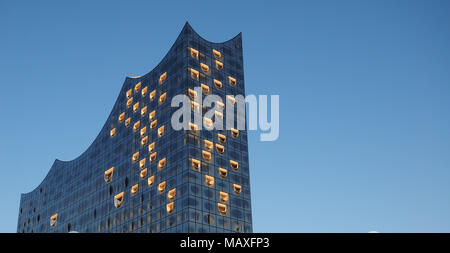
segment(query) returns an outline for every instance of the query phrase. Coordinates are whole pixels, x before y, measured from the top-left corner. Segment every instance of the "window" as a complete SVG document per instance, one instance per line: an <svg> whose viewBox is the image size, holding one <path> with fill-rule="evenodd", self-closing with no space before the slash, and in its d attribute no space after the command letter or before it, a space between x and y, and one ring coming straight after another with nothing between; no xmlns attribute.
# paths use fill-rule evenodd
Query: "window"
<svg viewBox="0 0 450 253"><path fill-rule="evenodd" d="M214 185L214 177L207 175L205 175L205 182L206 186L213 187Z"/></svg>
<svg viewBox="0 0 450 253"><path fill-rule="evenodd" d="M229 84L232 86L236 86L237 81L236 80L236 79L230 76L228 76Z"/></svg>
<svg viewBox="0 0 450 253"><path fill-rule="evenodd" d="M139 82L135 85L134 89L136 93L138 93L141 87L141 82Z"/></svg>
<svg viewBox="0 0 450 253"><path fill-rule="evenodd" d="M212 157L211 153L207 151L203 150L202 151L202 156L205 161L211 161Z"/></svg>
<svg viewBox="0 0 450 253"><path fill-rule="evenodd" d="M132 94L132 89L129 89L126 93L126 97L129 98L131 98Z"/></svg>
<svg viewBox="0 0 450 253"><path fill-rule="evenodd" d="M148 91L148 86L147 86L143 88L141 92L142 97L145 97Z"/></svg>
<svg viewBox="0 0 450 253"><path fill-rule="evenodd" d="M208 140L204 140L204 144L205 148L206 149L210 151L212 150L213 146L213 142Z"/></svg>
<svg viewBox="0 0 450 253"><path fill-rule="evenodd" d="M205 128L211 130L213 127L213 121L210 119L206 117L203 117L203 121Z"/></svg>
<svg viewBox="0 0 450 253"><path fill-rule="evenodd" d="M114 200L114 204L116 208L118 208L122 206L124 198L124 192L122 192L120 193L116 195L115 194Z"/></svg>
<svg viewBox="0 0 450 253"><path fill-rule="evenodd" d="M197 112L199 113L200 111L200 107L199 103L192 101L191 102L191 107L192 111Z"/></svg>
<svg viewBox="0 0 450 253"><path fill-rule="evenodd" d="M133 129L135 132L139 129L140 125L140 121L138 121L133 125Z"/></svg>
<svg viewBox="0 0 450 253"><path fill-rule="evenodd" d="M135 162L139 159L139 152L135 152L132 156L132 161Z"/></svg>
<svg viewBox="0 0 450 253"><path fill-rule="evenodd" d="M58 214L57 213L53 215L50 217L50 226L56 226L58 217Z"/></svg>
<svg viewBox="0 0 450 253"><path fill-rule="evenodd" d="M116 128L114 128L110 130L110 136L113 137L115 136L116 132Z"/></svg>
<svg viewBox="0 0 450 253"><path fill-rule="evenodd" d="M212 49L213 54L215 58L220 59L222 57L221 52L218 51L214 49Z"/></svg>
<svg viewBox="0 0 450 253"><path fill-rule="evenodd" d="M220 111L215 111L215 118L218 119L224 120L223 119L223 113L219 112Z"/></svg>
<svg viewBox="0 0 450 253"><path fill-rule="evenodd" d="M224 110L225 108L225 104L224 103L220 101L216 101L217 106L220 108L222 109L220 110Z"/></svg>
<svg viewBox="0 0 450 253"><path fill-rule="evenodd" d="M232 128L231 127L231 131L232 137L237 138L239 135L239 130Z"/></svg>
<svg viewBox="0 0 450 253"><path fill-rule="evenodd" d="M217 203L218 207L218 210L220 214L225 215L226 215L227 211L227 207L226 205L221 203Z"/></svg>
<svg viewBox="0 0 450 253"><path fill-rule="evenodd" d="M214 81L213 81L215 86L217 89L221 89L222 87L223 86L221 81L214 79Z"/></svg>
<svg viewBox="0 0 450 253"><path fill-rule="evenodd" d="M146 163L146 158L142 158L144 159L141 159L139 163L139 167L142 169L145 167Z"/></svg>
<svg viewBox="0 0 450 253"><path fill-rule="evenodd" d="M231 160L230 161L230 165L233 170L237 170L239 166L238 162Z"/></svg>
<svg viewBox="0 0 450 253"><path fill-rule="evenodd" d="M229 198L229 197L228 193L226 193L221 191L219 192L220 200L225 203L228 202Z"/></svg>
<svg viewBox="0 0 450 253"><path fill-rule="evenodd" d="M209 66L203 63L200 63L201 69L204 73L209 74Z"/></svg>
<svg viewBox="0 0 450 253"><path fill-rule="evenodd" d="M159 84L163 84L165 81L167 76L167 72L164 72L159 78Z"/></svg>
<svg viewBox="0 0 450 253"><path fill-rule="evenodd" d="M129 118L131 117L127 118L125 122L125 126L128 127L129 126L131 122L131 118Z"/></svg>
<svg viewBox="0 0 450 253"><path fill-rule="evenodd" d="M149 114L149 120L153 120L154 119L156 115L156 111L154 110L150 113Z"/></svg>
<svg viewBox="0 0 450 253"><path fill-rule="evenodd" d="M217 133L219 134L217 134L218 140L220 143L225 143L226 141L226 136L222 134Z"/></svg>
<svg viewBox="0 0 450 253"><path fill-rule="evenodd" d="M133 106L133 111L136 112L138 111L139 107L139 102L136 102Z"/></svg>
<svg viewBox="0 0 450 253"><path fill-rule="evenodd" d="M132 105L133 101L133 97L132 97L128 99L126 104L128 108L129 107Z"/></svg>
<svg viewBox="0 0 450 253"><path fill-rule="evenodd" d="M142 108L141 111L141 117L144 117L146 115L148 107L146 106Z"/></svg>
<svg viewBox="0 0 450 253"><path fill-rule="evenodd" d="M241 185L233 184L234 193L236 194L240 194L242 189Z"/></svg>
<svg viewBox="0 0 450 253"><path fill-rule="evenodd" d="M158 189L159 193L165 192L164 191L166 186L166 182L164 182L166 181L162 182L158 185Z"/></svg>
<svg viewBox="0 0 450 253"><path fill-rule="evenodd" d="M160 126L162 127L158 128L158 137L162 137L164 134L164 128L165 130L164 126Z"/></svg>
<svg viewBox="0 0 450 253"><path fill-rule="evenodd" d="M161 170L165 167L166 163L166 158L161 159L158 163L158 168Z"/></svg>
<svg viewBox="0 0 450 253"><path fill-rule="evenodd" d="M149 159L151 163L155 161L156 160L157 152L155 152L151 154L149 158Z"/></svg>
<svg viewBox="0 0 450 253"><path fill-rule="evenodd" d="M175 198L176 194L176 188L175 188L171 190L169 190L167 195L169 200L173 200Z"/></svg>
<svg viewBox="0 0 450 253"><path fill-rule="evenodd" d="M197 92L189 88L188 89L188 94L190 98L191 96L191 99L195 99L197 96Z"/></svg>
<svg viewBox="0 0 450 253"><path fill-rule="evenodd" d="M189 122L189 126L192 133L194 133L194 134L198 132L198 126L195 124L191 122Z"/></svg>
<svg viewBox="0 0 450 253"><path fill-rule="evenodd" d="M217 60L215 61L216 67L217 70L222 70L223 68L223 63Z"/></svg>
<svg viewBox="0 0 450 253"><path fill-rule="evenodd" d="M192 164L192 168L197 171L200 171L201 167L201 162L199 160L192 158L191 157Z"/></svg>
<svg viewBox="0 0 450 253"><path fill-rule="evenodd" d="M151 129L155 129L157 125L157 120L153 120L155 121L152 121L150 125Z"/></svg>
<svg viewBox="0 0 450 253"><path fill-rule="evenodd" d="M225 149L223 145L217 144L216 145L216 149L218 153L222 155L224 153Z"/></svg>
<svg viewBox="0 0 450 253"><path fill-rule="evenodd" d="M172 203L168 203L166 206L166 210L168 214L172 213L174 209L174 202L170 202Z"/></svg>
<svg viewBox="0 0 450 253"><path fill-rule="evenodd" d="M210 91L210 90L209 86L205 85L206 84L201 84L202 92L206 95L208 95Z"/></svg>
<svg viewBox="0 0 450 253"><path fill-rule="evenodd" d="M145 127L141 128L140 133L141 137L145 135L147 130L147 129L146 125Z"/></svg>
<svg viewBox="0 0 450 253"><path fill-rule="evenodd" d="M132 197L133 196L137 193L138 189L138 184L137 184L133 186L132 185L131 192Z"/></svg>
<svg viewBox="0 0 450 253"><path fill-rule="evenodd" d="M198 56L199 54L198 50L192 49L194 48L189 48L190 50L191 57L198 60Z"/></svg>
<svg viewBox="0 0 450 253"><path fill-rule="evenodd" d="M156 90L154 90L150 93L149 97L150 101L153 101L156 95Z"/></svg>
<svg viewBox="0 0 450 253"><path fill-rule="evenodd" d="M143 179L147 176L147 172L148 172L147 168L140 171L140 178Z"/></svg>
<svg viewBox="0 0 450 253"><path fill-rule="evenodd" d="M229 95L227 95L227 102L232 105L236 104L235 103L235 98L233 96Z"/></svg>
<svg viewBox="0 0 450 253"><path fill-rule="evenodd" d="M155 142L154 142L150 144L149 143L148 150L149 152L153 152L155 148Z"/></svg>
<svg viewBox="0 0 450 253"><path fill-rule="evenodd" d="M148 185L149 187L153 185L154 183L154 176L150 176L152 177L149 177L147 181L148 181Z"/></svg>
<svg viewBox="0 0 450 253"><path fill-rule="evenodd" d="M125 112L122 112L119 116L118 120L120 121L118 122L122 122L125 118Z"/></svg>
<svg viewBox="0 0 450 253"><path fill-rule="evenodd" d="M145 146L147 144L148 140L148 136L144 136L146 137L142 138L141 142L141 146Z"/></svg>
<svg viewBox="0 0 450 253"><path fill-rule="evenodd" d="M194 80L199 80L199 71L195 70L196 69L189 68L191 74L191 78L196 79Z"/></svg>
<svg viewBox="0 0 450 253"><path fill-rule="evenodd" d="M111 182L112 180L114 169L116 167L111 167L111 168L105 171L104 174L104 178L105 182Z"/></svg>
<svg viewBox="0 0 450 253"><path fill-rule="evenodd" d="M159 98L159 104L161 104L165 102L166 98L166 92L162 94Z"/></svg>
<svg viewBox="0 0 450 253"><path fill-rule="evenodd" d="M227 177L227 170L223 168L219 168L219 173L220 177L225 178Z"/></svg>

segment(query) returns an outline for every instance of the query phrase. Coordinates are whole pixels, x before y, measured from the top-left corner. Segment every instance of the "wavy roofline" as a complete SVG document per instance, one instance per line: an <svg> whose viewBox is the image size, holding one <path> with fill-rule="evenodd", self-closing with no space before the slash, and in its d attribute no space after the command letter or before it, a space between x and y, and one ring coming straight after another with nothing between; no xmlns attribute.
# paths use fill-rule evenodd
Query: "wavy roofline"
<svg viewBox="0 0 450 253"><path fill-rule="evenodd" d="M223 42L214 42L207 40L195 31L187 20L179 34L175 40L172 45L156 66L151 70L145 74L140 76L126 76L115 102L112 107L109 114L104 123L102 127L94 139L86 149L79 155L73 159L64 161L57 158L54 161L49 170L45 176L37 186L32 190L28 192L21 193L21 197L32 193L40 188L46 181L48 177L55 169L58 164L66 164L74 162L85 155L97 141L100 137L100 134L102 134L104 129L107 125L108 121L113 113L115 107L119 100L119 97L124 86L128 78L129 79L139 79L144 78L151 74L155 69L157 69L172 50L175 45L177 40L181 37L186 29L190 30L199 38L210 44L227 44L233 41L242 36L242 32L240 32L236 35L230 39Z"/></svg>

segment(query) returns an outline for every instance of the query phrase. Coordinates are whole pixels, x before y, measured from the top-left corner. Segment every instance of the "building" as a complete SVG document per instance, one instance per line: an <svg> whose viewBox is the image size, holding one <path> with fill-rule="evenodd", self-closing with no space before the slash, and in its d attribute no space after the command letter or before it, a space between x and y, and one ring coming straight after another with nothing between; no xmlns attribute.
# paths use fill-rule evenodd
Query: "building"
<svg viewBox="0 0 450 253"><path fill-rule="evenodd" d="M126 78L117 100L106 122L98 136L84 153L72 161L56 160L45 178L34 191L21 195L17 232L245 232L252 232L252 222L249 177L247 130L197 130L193 124L190 130L173 130L170 117L178 108L171 107L171 99L179 93L195 97L194 87L201 87L202 94L216 94L225 100L227 95L245 94L244 87L242 44L241 34L224 43L213 43L201 38L187 22L177 39L165 57L153 70L143 76ZM196 103L192 101L192 110L197 114L206 108L196 108Z"/></svg>

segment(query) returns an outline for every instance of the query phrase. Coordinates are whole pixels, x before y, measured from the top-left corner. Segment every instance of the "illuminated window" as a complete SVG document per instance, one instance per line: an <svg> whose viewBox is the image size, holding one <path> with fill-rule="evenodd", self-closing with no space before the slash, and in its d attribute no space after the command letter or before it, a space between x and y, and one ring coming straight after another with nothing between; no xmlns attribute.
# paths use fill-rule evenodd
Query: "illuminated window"
<svg viewBox="0 0 450 253"><path fill-rule="evenodd" d="M131 187L131 195L133 196L137 193L138 189L138 184L137 184Z"/></svg>
<svg viewBox="0 0 450 253"><path fill-rule="evenodd" d="M195 124L191 122L189 122L189 126L192 133L197 133L198 131L198 126Z"/></svg>
<svg viewBox="0 0 450 253"><path fill-rule="evenodd" d="M161 170L165 167L166 163L166 158L161 159L158 163L158 168Z"/></svg>
<svg viewBox="0 0 450 253"><path fill-rule="evenodd" d="M148 107L146 106L142 108L141 111L141 117L144 117L146 115Z"/></svg>
<svg viewBox="0 0 450 253"><path fill-rule="evenodd" d="M153 120L155 118L156 114L156 110L154 110L150 113L149 114L149 120Z"/></svg>
<svg viewBox="0 0 450 253"><path fill-rule="evenodd" d="M56 226L58 217L58 214L57 213L53 215L50 217L50 226Z"/></svg>
<svg viewBox="0 0 450 253"><path fill-rule="evenodd" d="M161 104L165 102L166 98L166 92L162 94L159 98L159 104Z"/></svg>
<svg viewBox="0 0 450 253"><path fill-rule="evenodd" d="M216 144L216 149L219 154L223 154L225 150L224 146L219 144Z"/></svg>
<svg viewBox="0 0 450 253"><path fill-rule="evenodd" d="M131 98L132 94L132 89L129 89L126 93L126 97L129 98Z"/></svg>
<svg viewBox="0 0 450 253"><path fill-rule="evenodd" d="M231 160L230 161L230 165L233 170L237 170L239 166L238 162Z"/></svg>
<svg viewBox="0 0 450 253"><path fill-rule="evenodd" d="M158 128L158 137L162 137L163 133L164 135L164 130L165 128L166 127L162 126Z"/></svg>
<svg viewBox="0 0 450 253"><path fill-rule="evenodd" d="M166 182L164 182L166 181L162 182L158 185L158 189L159 193L165 192L164 191L166 186Z"/></svg>
<svg viewBox="0 0 450 253"><path fill-rule="evenodd" d="M198 71L194 69L191 68L189 69L191 73L191 78L196 79L194 80L199 80L199 71Z"/></svg>
<svg viewBox="0 0 450 253"><path fill-rule="evenodd" d="M189 48L190 50L191 57L194 58L198 60L199 53L198 50L192 49L194 48Z"/></svg>
<svg viewBox="0 0 450 253"><path fill-rule="evenodd" d="M200 107L199 103L192 101L191 102L191 107L192 111L196 112L200 112Z"/></svg>
<svg viewBox="0 0 450 253"><path fill-rule="evenodd" d="M223 68L223 63L219 61L216 60L215 63L216 63L216 67L218 70L222 70Z"/></svg>
<svg viewBox="0 0 450 253"><path fill-rule="evenodd" d="M140 178L143 179L147 176L147 172L148 172L147 168L142 170L141 170L140 174Z"/></svg>
<svg viewBox="0 0 450 253"><path fill-rule="evenodd" d="M215 58L220 59L222 56L220 52L214 49L212 49L213 54Z"/></svg>
<svg viewBox="0 0 450 253"><path fill-rule="evenodd" d="M242 189L241 185L233 184L234 193L239 194L240 194Z"/></svg>
<svg viewBox="0 0 450 253"><path fill-rule="evenodd" d="M142 97L145 97L146 93L147 95L148 90L148 86L147 86L143 88L141 92Z"/></svg>
<svg viewBox="0 0 450 253"><path fill-rule="evenodd" d="M122 192L120 193L116 195L115 194L114 200L114 204L116 208L118 208L122 206L124 198L124 192Z"/></svg>
<svg viewBox="0 0 450 253"><path fill-rule="evenodd" d="M149 157L150 162L154 162L156 160L157 152L153 152L155 153L152 153Z"/></svg>
<svg viewBox="0 0 450 253"><path fill-rule="evenodd" d="M159 78L159 84L163 84L165 81L167 76L167 72L163 73Z"/></svg>
<svg viewBox="0 0 450 253"><path fill-rule="evenodd" d="M217 133L219 134L217 134L218 140L220 143L225 143L226 141L226 136L222 134Z"/></svg>
<svg viewBox="0 0 450 253"><path fill-rule="evenodd" d="M227 177L227 170L223 168L219 168L219 173L220 177L225 178Z"/></svg>
<svg viewBox="0 0 450 253"><path fill-rule="evenodd" d="M141 142L141 146L145 146L147 144L148 140L148 136L147 136L143 138L142 138Z"/></svg>
<svg viewBox="0 0 450 253"><path fill-rule="evenodd" d="M213 142L208 140L204 140L204 144L205 148L206 149L210 151L212 150L213 146Z"/></svg>
<svg viewBox="0 0 450 253"><path fill-rule="evenodd" d="M139 159L139 152L135 152L132 156L132 161L135 162Z"/></svg>
<svg viewBox="0 0 450 253"><path fill-rule="evenodd" d="M110 130L110 136L113 137L115 136L116 132L116 128L112 128L114 129Z"/></svg>
<svg viewBox="0 0 450 253"><path fill-rule="evenodd" d="M205 184L210 187L213 187L214 185L214 177L207 175L205 175Z"/></svg>
<svg viewBox="0 0 450 253"><path fill-rule="evenodd" d="M124 112L120 114L118 119L120 123L121 122L125 119L125 112Z"/></svg>
<svg viewBox="0 0 450 253"><path fill-rule="evenodd" d="M133 129L135 132L139 129L140 125L140 121L138 121L133 125Z"/></svg>
<svg viewBox="0 0 450 253"><path fill-rule="evenodd" d="M111 167L111 168L105 171L104 174L104 178L105 182L111 182L113 177L114 167Z"/></svg>
<svg viewBox="0 0 450 253"><path fill-rule="evenodd" d="M195 99L197 96L197 92L196 91L189 88L188 89L188 95L193 99Z"/></svg>
<svg viewBox="0 0 450 253"><path fill-rule="evenodd" d="M227 207L226 205L221 203L217 203L218 207L218 210L220 214L225 215L226 215L227 211Z"/></svg>
<svg viewBox="0 0 450 253"><path fill-rule="evenodd" d="M205 64L201 63L200 62L201 69L204 73L209 74L209 66Z"/></svg>
<svg viewBox="0 0 450 253"><path fill-rule="evenodd" d="M212 129L213 127L213 121L210 119L206 117L203 117L203 122L206 129Z"/></svg>
<svg viewBox="0 0 450 253"><path fill-rule="evenodd" d="M205 85L206 84L201 84L202 92L206 95L208 95L210 91L210 90L209 86Z"/></svg>
<svg viewBox="0 0 450 253"><path fill-rule="evenodd" d="M133 111L136 112L138 111L139 107L139 102L136 102L133 106Z"/></svg>
<svg viewBox="0 0 450 253"><path fill-rule="evenodd" d="M169 190L167 195L169 200L173 200L175 198L176 194L176 188L175 188L171 190Z"/></svg>
<svg viewBox="0 0 450 253"><path fill-rule="evenodd" d="M231 131L232 137L237 138L239 135L239 130L232 128L231 127Z"/></svg>
<svg viewBox="0 0 450 253"><path fill-rule="evenodd" d="M131 122L131 118L127 118L125 121L125 126L128 127L129 126Z"/></svg>
<svg viewBox="0 0 450 253"><path fill-rule="evenodd" d="M156 90L154 90L149 94L149 98L152 102L153 101L156 95Z"/></svg>
<svg viewBox="0 0 450 253"><path fill-rule="evenodd" d="M153 185L154 183L154 176L152 176L148 178L147 182L149 187Z"/></svg>
<svg viewBox="0 0 450 253"><path fill-rule="evenodd" d="M237 81L236 80L236 79L230 76L228 76L229 84L232 86L236 86Z"/></svg>
<svg viewBox="0 0 450 253"><path fill-rule="evenodd" d="M202 150L202 156L205 161L211 161L212 157L211 153L207 151Z"/></svg>
<svg viewBox="0 0 450 253"><path fill-rule="evenodd" d="M135 85L134 89L136 93L138 93L141 87L141 82L139 82Z"/></svg>
<svg viewBox="0 0 450 253"><path fill-rule="evenodd" d="M169 212L169 214L173 212L174 208L174 202L172 202L167 204L166 205L166 210L168 214Z"/></svg>
<svg viewBox="0 0 450 253"><path fill-rule="evenodd" d="M225 104L220 101L216 101L217 106L222 110L226 109L225 108Z"/></svg>
<svg viewBox="0 0 450 253"><path fill-rule="evenodd" d="M226 193L221 191L219 192L220 200L225 203L228 202L229 198L229 197L228 193Z"/></svg>
<svg viewBox="0 0 450 253"><path fill-rule="evenodd" d="M155 129L157 125L157 120L153 120L155 121L152 121L150 125L151 129Z"/></svg>
<svg viewBox="0 0 450 253"><path fill-rule="evenodd" d="M145 127L141 128L140 133L141 137L145 135L147 130L147 129L146 125Z"/></svg>
<svg viewBox="0 0 450 253"><path fill-rule="evenodd" d="M155 148L155 142L154 142L150 144L149 143L148 150L149 152L153 152Z"/></svg>
<svg viewBox="0 0 450 253"><path fill-rule="evenodd" d="M220 111L215 111L215 118L218 119L223 119L223 113L219 112Z"/></svg>
<svg viewBox="0 0 450 253"><path fill-rule="evenodd" d="M131 106L133 102L133 98L132 97L128 99L126 105L127 103L127 107L130 107Z"/></svg>
<svg viewBox="0 0 450 253"><path fill-rule="evenodd" d="M193 158L191 159L192 161L192 168L195 170L200 171L201 167L201 162L198 160Z"/></svg>
<svg viewBox="0 0 450 253"><path fill-rule="evenodd" d="M146 163L146 158L144 158L140 160L139 165L139 166L141 169L145 167Z"/></svg>
<svg viewBox="0 0 450 253"><path fill-rule="evenodd" d="M222 87L223 86L221 81L214 79L214 81L213 81L215 86L217 89L221 89Z"/></svg>
<svg viewBox="0 0 450 253"><path fill-rule="evenodd" d="M232 105L236 104L235 103L235 98L233 96L229 95L227 95L227 102Z"/></svg>

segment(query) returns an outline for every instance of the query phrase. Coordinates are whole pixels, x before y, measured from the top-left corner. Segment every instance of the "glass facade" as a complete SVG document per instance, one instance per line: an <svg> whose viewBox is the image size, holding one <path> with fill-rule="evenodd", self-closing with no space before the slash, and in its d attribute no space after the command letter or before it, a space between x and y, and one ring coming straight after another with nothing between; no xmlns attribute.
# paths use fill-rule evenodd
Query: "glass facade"
<svg viewBox="0 0 450 253"><path fill-rule="evenodd" d="M32 192L21 195L17 232L230 232L252 232L252 226L247 137L246 130L197 130L193 124L190 130L173 130L171 123L171 115L180 108L171 108L171 99L179 93L194 97L193 89L200 86L204 93L219 95L224 102L227 95L245 95L244 84L242 45L241 34L223 43L213 43L201 38L187 22L176 41L159 65L146 75L138 77L127 77L112 111L100 133L88 149L77 158L71 161L56 160L42 183ZM204 112L208 108L199 108L192 102L192 114ZM235 110L234 118L246 118ZM226 117L218 112L214 117Z"/></svg>

